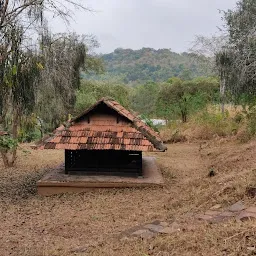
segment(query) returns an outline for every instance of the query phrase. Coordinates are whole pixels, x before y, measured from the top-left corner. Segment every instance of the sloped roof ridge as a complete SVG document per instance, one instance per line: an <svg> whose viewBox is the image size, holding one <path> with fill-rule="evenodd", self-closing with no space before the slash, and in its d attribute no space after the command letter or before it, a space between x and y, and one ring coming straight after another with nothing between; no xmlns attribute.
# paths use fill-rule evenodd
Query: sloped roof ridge
<svg viewBox="0 0 256 256"><path fill-rule="evenodd" d="M136 116L132 113L126 109L116 101L111 99L112 103L116 104L111 107L116 110L115 105L117 105L122 110L116 111L120 114L121 114L126 117L131 121L132 121L134 127L144 135L156 148L160 150L165 151L167 148L162 142L160 137L159 136L152 128L147 125L137 116ZM122 113L123 111L128 113ZM108 106L110 105L105 102Z"/></svg>
<svg viewBox="0 0 256 256"><path fill-rule="evenodd" d="M103 102L104 103L111 108L115 110L121 115L125 117L131 121L133 121L133 120L135 117L131 112L126 109L119 103L112 98L110 97L103 97L90 107L86 109L86 110L76 117L74 118L70 121L71 123L76 121L80 119L82 117L87 114L97 106L101 103ZM130 116L128 115L129 113L130 115ZM118 109L119 108L121 109Z"/></svg>
<svg viewBox="0 0 256 256"><path fill-rule="evenodd" d="M135 117L135 119L133 123L136 129L144 135L156 148L162 151L168 150L167 149L167 148L163 143L161 140L161 139L157 132L156 132L150 127L143 122L139 117Z"/></svg>
<svg viewBox="0 0 256 256"><path fill-rule="evenodd" d="M116 101L110 97L103 97L94 104L93 105L78 116L69 121L65 124L56 129L53 133L53 137L46 139L45 143L46 142L49 142L55 137L62 133L62 131L68 130L72 125L85 115L87 114L100 104L103 102L104 103L110 108L116 111L117 113L126 118L131 122L132 127L133 127L144 136L147 140L153 144L155 148L161 151L165 151L167 148L162 142L162 141L158 133L156 132L144 122L137 116L125 108L120 104Z"/></svg>

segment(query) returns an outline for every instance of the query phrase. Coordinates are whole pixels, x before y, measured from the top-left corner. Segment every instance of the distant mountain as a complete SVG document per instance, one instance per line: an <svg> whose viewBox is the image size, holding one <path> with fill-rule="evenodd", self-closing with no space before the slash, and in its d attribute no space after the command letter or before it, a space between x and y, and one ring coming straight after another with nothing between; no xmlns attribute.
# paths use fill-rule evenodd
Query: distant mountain
<svg viewBox="0 0 256 256"><path fill-rule="evenodd" d="M152 81L165 81L172 77L179 77L185 79L191 79L195 77L213 75L212 71L209 67L209 58L185 52L180 54L173 52L168 49L161 49L157 50L150 48L144 48L137 50L117 48L113 53L99 55L104 61L106 73L100 76L89 76L93 79L103 80L102 79L118 78L126 83L130 83Z"/></svg>

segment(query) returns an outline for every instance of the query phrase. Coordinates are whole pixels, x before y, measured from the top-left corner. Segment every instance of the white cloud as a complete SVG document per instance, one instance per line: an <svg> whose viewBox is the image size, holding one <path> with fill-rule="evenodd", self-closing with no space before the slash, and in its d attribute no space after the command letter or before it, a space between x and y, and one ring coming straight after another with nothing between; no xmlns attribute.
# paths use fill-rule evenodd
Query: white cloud
<svg viewBox="0 0 256 256"><path fill-rule="evenodd" d="M218 9L224 10L231 9L235 7L236 0L146 0L97 0L99 1L88 0L86 5L96 11L91 13L86 13L79 11L75 11L75 22L72 22L69 30L74 30L78 33L88 33L96 35L101 45L100 52L110 52L118 47L138 49L143 47L162 48L170 48L175 51L181 52L187 50L194 38L196 34L209 35L214 34L217 30L217 26L221 26L221 16L218 11ZM60 21L55 21L50 24L55 32L64 31L67 29Z"/></svg>

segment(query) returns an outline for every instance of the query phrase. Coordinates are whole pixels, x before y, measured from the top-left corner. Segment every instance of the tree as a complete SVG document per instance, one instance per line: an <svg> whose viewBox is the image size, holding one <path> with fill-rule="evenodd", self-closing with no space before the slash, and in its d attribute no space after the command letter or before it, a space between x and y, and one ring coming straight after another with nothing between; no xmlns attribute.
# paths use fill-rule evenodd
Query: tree
<svg viewBox="0 0 256 256"><path fill-rule="evenodd" d="M99 59L89 54L91 49L98 46L98 44L94 37L80 36L74 33L70 34L64 34L50 35L49 33L43 37L44 42L42 45L42 51L43 67L41 71L40 77L37 81L36 102L36 107L35 111L37 114L43 121L44 130L49 131L54 129L67 119L67 114L73 113L76 100L76 96L75 92L79 89L81 84L80 73L81 70L86 73L93 71L97 73L102 71L103 68L102 63Z"/></svg>
<svg viewBox="0 0 256 256"><path fill-rule="evenodd" d="M214 98L215 91L218 86L218 82L210 78L201 78L188 81L184 81L176 79L169 79L169 83L164 84L161 89L158 95L157 106L157 114L167 120L181 118L182 122L187 122L189 114L193 112L203 108L210 100Z"/></svg>
<svg viewBox="0 0 256 256"><path fill-rule="evenodd" d="M224 76L227 82L226 86L233 96L238 97L244 93L252 95L256 95L256 74L255 76L256 63L256 3L254 0L240 0L237 4L237 8L234 10L228 10L227 12L223 12L223 18L226 24L226 28L228 35L228 42L225 48L226 48L229 53L229 57L228 64L229 68L227 69L228 71ZM223 63L218 63L221 65Z"/></svg>
<svg viewBox="0 0 256 256"><path fill-rule="evenodd" d="M22 120L24 116L29 116L35 109L42 87L52 87L52 91L64 92L60 96L66 96L68 103L72 103L72 90L67 91L67 84L71 84L75 90L79 84L79 70L82 66L86 69L96 65L89 56L87 66L84 65L84 59L87 52L83 43L74 40L70 43L61 45L67 48L65 52L69 50L73 54L69 63L66 58L65 72L70 76L69 81L66 83L61 83L61 73L59 68L65 66L55 65L55 72L50 78L52 83L45 84L41 79L47 75L52 74L47 68L52 67L57 55L52 54L58 52L53 46L54 42L49 43L48 38L42 32L43 28L47 23L44 14L46 10L58 15L67 22L70 16L70 6L74 6L83 9L87 9L77 1L65 0L61 3L50 0L0 0L0 55L0 124L4 129L9 131L9 136L4 136L0 141L0 150L5 166L13 166L16 159L18 131L23 124ZM40 49L28 32L31 28L41 40ZM53 56L49 56L50 51ZM67 70L71 71L68 74Z"/></svg>
<svg viewBox="0 0 256 256"><path fill-rule="evenodd" d="M226 89L226 85L227 81L226 76L230 67L230 58L229 53L226 49L228 38L223 32L221 35L217 36L207 37L199 35L194 39L193 45L190 51L197 54L197 56L203 55L208 57L205 62L204 65L213 70L217 74L219 75L220 79L220 85L219 92L220 90L221 107L223 115L224 113L224 109Z"/></svg>
<svg viewBox="0 0 256 256"><path fill-rule="evenodd" d="M223 50L216 53L216 65L220 79L220 98L222 115L226 114L225 113L225 107L224 109L225 99L226 87L229 82L230 78L230 74L232 66L232 53L227 50Z"/></svg>
<svg viewBox="0 0 256 256"><path fill-rule="evenodd" d="M142 84L146 83L150 81L157 82L164 82L170 77L176 76L185 79L192 79L198 76L207 76L213 74L212 70L205 64L209 58L205 56L192 53L183 53L179 54L171 51L168 49L162 49L156 50L148 48L144 48L139 50L123 49L119 48L112 53L101 55L105 63L107 75L113 77L122 77L123 82L131 85ZM100 77L90 76L89 79L104 79L106 76Z"/></svg>
<svg viewBox="0 0 256 256"><path fill-rule="evenodd" d="M79 114L87 108L103 97L109 97L114 99L120 103L122 105L127 108L129 107L129 87L126 86L122 84L116 82L96 81L88 81L84 80L83 79L82 84L78 91L77 89L76 96L75 114Z"/></svg>
<svg viewBox="0 0 256 256"><path fill-rule="evenodd" d="M159 88L159 84L158 84L154 82L149 82L142 85L140 85L134 88L131 99L131 104L133 109L141 114L143 114L149 117L153 117L156 113L156 109L155 109Z"/></svg>
<svg viewBox="0 0 256 256"><path fill-rule="evenodd" d="M0 75L1 91L1 96L0 100L2 104L0 109L1 113L1 120L5 129L8 129L11 123L11 137L7 140L4 141L4 145L0 145L0 150L5 166L13 166L16 159L17 146L18 131L21 121L21 116L29 114L32 110L35 103L34 91L35 89L35 82L39 75L39 70L38 65L40 57L28 50L22 49L22 44L24 36L23 27L12 24L5 31L9 33L9 37L4 37L5 41L2 41L6 46L4 50L5 57L1 61ZM9 143L5 144L8 140Z"/></svg>
<svg viewBox="0 0 256 256"><path fill-rule="evenodd" d="M0 0L0 31L7 27L12 23L14 23L18 21L23 22L26 16L32 18L32 22L37 21L44 21L44 12L47 11L51 13L57 17L61 17L64 21L68 23L70 18L72 17L72 13L71 8L73 7L84 10L91 11L82 4L81 4L79 0L62 0L61 2L57 1L47 0Z"/></svg>
<svg viewBox="0 0 256 256"><path fill-rule="evenodd" d="M170 117L175 118L175 116L180 114L181 116L182 122L187 122L188 110L188 105L190 97L187 88L186 89L181 81L178 81L170 85L167 85L169 84L163 86L159 93L158 100L158 113L160 113L164 111L164 117L167 121Z"/></svg>
<svg viewBox="0 0 256 256"><path fill-rule="evenodd" d="M208 37L207 36L197 35L192 43L192 47L188 50L191 52L198 55L198 56L202 56L201 55L210 57L212 58L208 59L212 61L212 65L214 66L214 58L215 54L225 47L228 40L228 36L223 33L221 35Z"/></svg>

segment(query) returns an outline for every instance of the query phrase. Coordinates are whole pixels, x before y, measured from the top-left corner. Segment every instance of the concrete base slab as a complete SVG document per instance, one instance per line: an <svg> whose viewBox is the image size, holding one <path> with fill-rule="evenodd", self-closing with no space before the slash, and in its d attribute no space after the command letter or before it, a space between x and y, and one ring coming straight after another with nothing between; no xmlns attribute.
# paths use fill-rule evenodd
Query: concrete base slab
<svg viewBox="0 0 256 256"><path fill-rule="evenodd" d="M143 157L142 164L143 173L143 177L136 178L134 177L105 176L98 176L68 175L64 173L64 166L62 165L52 170L47 174L43 178L37 182L38 193L41 195L49 195L70 192L82 192L94 189L107 188L121 188L136 187L159 186L164 186L164 180L160 171L156 164L155 157Z"/></svg>

